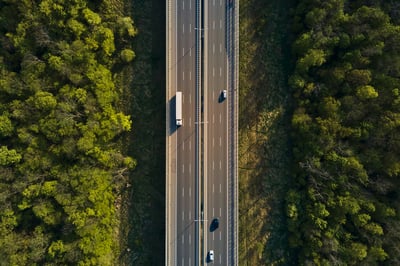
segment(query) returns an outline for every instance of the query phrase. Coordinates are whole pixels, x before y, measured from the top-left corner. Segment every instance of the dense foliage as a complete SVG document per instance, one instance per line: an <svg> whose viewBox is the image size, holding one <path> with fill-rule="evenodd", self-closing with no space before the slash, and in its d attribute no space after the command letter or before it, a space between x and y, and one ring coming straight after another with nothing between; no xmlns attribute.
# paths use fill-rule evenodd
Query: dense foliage
<svg viewBox="0 0 400 266"><path fill-rule="evenodd" d="M111 0L94 1L80 0L1 0L0 5L0 188L0 265L114 265L116 229L116 195L125 171L134 166L135 161L121 153L117 144L120 134L130 130L131 122L129 117L117 109L117 103L122 91L115 83L115 73L127 62L132 61L134 54L128 41L137 33L130 18L124 17Z"/></svg>
<svg viewBox="0 0 400 266"><path fill-rule="evenodd" d="M299 3L295 13L295 30L299 36L293 45L293 51L297 59L294 73L290 80L294 93L295 106L292 120L296 176L294 180L295 186L287 195L287 214L289 218L290 243L297 251L298 263L302 265L375 265L383 263L387 265L400 265L399 185L400 161L400 28L396 23L399 19L394 1L383 1L382 5L377 1L313 0L304 0Z"/></svg>

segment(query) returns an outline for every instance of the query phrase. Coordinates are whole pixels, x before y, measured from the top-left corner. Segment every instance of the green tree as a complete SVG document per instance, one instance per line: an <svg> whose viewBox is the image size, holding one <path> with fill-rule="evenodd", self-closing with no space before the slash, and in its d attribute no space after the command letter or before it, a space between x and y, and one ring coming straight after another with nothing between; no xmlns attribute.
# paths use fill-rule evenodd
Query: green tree
<svg viewBox="0 0 400 266"><path fill-rule="evenodd" d="M128 63L132 61L135 57L135 53L131 50L129 49L125 49L121 51L121 58L123 62Z"/></svg>
<svg viewBox="0 0 400 266"><path fill-rule="evenodd" d="M8 115L9 114L2 114L4 115L0 115L0 136L7 137L7 136L11 136L14 130L14 128L10 119Z"/></svg>

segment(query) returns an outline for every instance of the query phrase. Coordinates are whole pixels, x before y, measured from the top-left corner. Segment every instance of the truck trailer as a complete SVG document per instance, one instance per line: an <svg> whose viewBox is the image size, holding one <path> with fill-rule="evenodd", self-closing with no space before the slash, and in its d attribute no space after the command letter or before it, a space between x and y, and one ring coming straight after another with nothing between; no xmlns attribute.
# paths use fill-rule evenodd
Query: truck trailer
<svg viewBox="0 0 400 266"><path fill-rule="evenodd" d="M181 126L182 124L182 92L178 91L176 93L176 124L177 126Z"/></svg>

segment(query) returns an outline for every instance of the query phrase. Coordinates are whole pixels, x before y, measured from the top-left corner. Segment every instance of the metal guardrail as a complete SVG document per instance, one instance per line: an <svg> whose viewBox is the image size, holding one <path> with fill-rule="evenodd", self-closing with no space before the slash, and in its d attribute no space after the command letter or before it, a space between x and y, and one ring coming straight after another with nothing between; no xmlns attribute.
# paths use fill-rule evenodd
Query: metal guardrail
<svg viewBox="0 0 400 266"><path fill-rule="evenodd" d="M170 197L169 193L170 189L170 181L169 179L170 175L169 171L170 169L169 165L170 161L169 154L170 150L169 131L170 133L169 124L170 109L169 106L169 92L170 82L169 71L171 64L170 41L171 33L170 35L171 25L170 21L171 7L171 1L167 0L166 3L166 58L167 56L166 65L166 100L166 130L165 134L166 140L166 149L165 153L166 159L165 165L166 169L166 175L165 190L166 196L165 213L166 217L165 230L165 266L172 265L169 260L171 259L170 253L169 242L171 238L169 228L170 220L171 216L169 212L171 210L168 207L170 203Z"/></svg>
<svg viewBox="0 0 400 266"><path fill-rule="evenodd" d="M195 102L196 106L195 115L195 163L196 197L195 216L198 221L195 224L195 243L198 243L195 253L196 266L200 264L202 257L201 228L200 206L202 199L201 200L202 182L202 148L201 141L202 143L201 124L201 108L202 80L201 71L202 73L201 42L202 29L201 20L202 22L201 15L202 15L201 4L202 0L195 0L195 29L196 27L195 36L195 87L196 95Z"/></svg>
<svg viewBox="0 0 400 266"><path fill-rule="evenodd" d="M238 265L238 211L239 207L238 202L238 133L239 85L239 59L239 0L232 0L232 6L228 6L227 19L227 41L229 69L229 80L228 82L231 89L231 97L229 103L230 116L229 139L230 148L228 157L228 161L230 172L228 184L230 193L228 205L230 209L229 222L231 225L228 241L228 246L230 251L229 258L230 265Z"/></svg>
<svg viewBox="0 0 400 266"><path fill-rule="evenodd" d="M239 243L238 239L239 231L239 227L238 218L239 220L238 187L239 187L238 180L239 176L238 175L238 137L239 121L238 117L239 109L239 0L234 1L235 6L234 25L234 78L235 101L234 120L235 127L234 140L234 147L237 147L234 151L234 161L236 164L234 168L234 198L235 204L234 215L235 219L234 226L235 233L234 246L234 265L239 265L238 254L238 247Z"/></svg>

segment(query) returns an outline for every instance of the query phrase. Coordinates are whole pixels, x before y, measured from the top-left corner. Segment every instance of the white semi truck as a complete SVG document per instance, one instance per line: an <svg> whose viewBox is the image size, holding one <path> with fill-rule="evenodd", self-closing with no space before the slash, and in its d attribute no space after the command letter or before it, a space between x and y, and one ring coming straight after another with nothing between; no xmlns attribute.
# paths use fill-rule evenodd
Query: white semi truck
<svg viewBox="0 0 400 266"><path fill-rule="evenodd" d="M177 126L181 126L182 124L182 92L178 91L176 93L176 124Z"/></svg>

